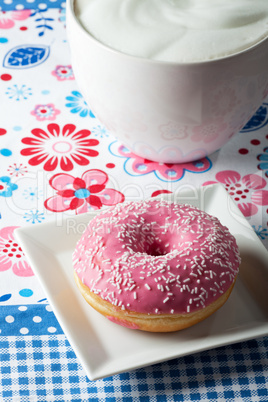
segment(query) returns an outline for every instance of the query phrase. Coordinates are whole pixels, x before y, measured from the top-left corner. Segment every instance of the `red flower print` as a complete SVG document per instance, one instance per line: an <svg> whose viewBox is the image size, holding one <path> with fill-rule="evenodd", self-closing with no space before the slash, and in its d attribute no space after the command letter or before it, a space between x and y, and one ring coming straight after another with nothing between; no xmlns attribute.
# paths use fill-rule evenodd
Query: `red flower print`
<svg viewBox="0 0 268 402"><path fill-rule="evenodd" d="M9 172L10 176L17 177L21 175L22 176L26 173L28 172L27 166L25 166L20 163L21 164L14 163L12 166L11 164L7 170Z"/></svg>
<svg viewBox="0 0 268 402"><path fill-rule="evenodd" d="M156 197L162 194L171 194L172 192L168 190L158 190L154 191L151 195L151 197Z"/></svg>
<svg viewBox="0 0 268 402"><path fill-rule="evenodd" d="M268 191L263 189L266 185L266 181L258 175L254 174L248 174L241 178L241 176L237 171L227 170L218 172L215 177L216 181L209 181L204 183L203 185L213 184L218 182L223 184L230 195L237 203L240 210L246 218L256 214L258 211L257 205L268 205Z"/></svg>
<svg viewBox="0 0 268 402"><path fill-rule="evenodd" d="M0 272L5 271L12 268L13 273L18 276L25 277L33 276L34 275L32 270L26 261L22 250L17 243L14 238L13 232L18 227L13 226L7 227L0 230Z"/></svg>
<svg viewBox="0 0 268 402"><path fill-rule="evenodd" d="M44 205L49 210L55 212L63 212L69 210L74 210L77 214L87 212L90 206L94 209L99 209L104 205L110 206L124 201L124 195L118 191L110 188L106 188L106 184L108 180L108 175L103 171L96 169L85 171L81 178L71 176L71 175L63 173L57 174L50 179L49 184L57 191L57 195L53 196L45 201Z"/></svg>
<svg viewBox="0 0 268 402"><path fill-rule="evenodd" d="M52 75L56 77L58 81L70 80L74 80L74 78L73 71L71 65L57 65L55 69L55 70L52 71Z"/></svg>
<svg viewBox="0 0 268 402"><path fill-rule="evenodd" d="M25 156L32 156L28 161L30 165L35 166L44 163L43 167L45 171L52 171L56 169L59 163L61 169L64 171L71 171L73 168L73 162L83 166L88 165L89 161L88 157L94 157L98 155L98 151L92 149L88 147L99 145L99 141L95 139L89 139L91 132L85 129L75 133L76 126L72 124L65 125L61 130L58 124L52 123L47 126L48 133L40 128L33 129L31 132L34 137L27 137L22 139L22 143L31 146L21 150L21 154Z"/></svg>
<svg viewBox="0 0 268 402"><path fill-rule="evenodd" d="M31 115L35 116L38 121L51 120L55 120L57 116L60 112L60 110L56 109L54 105L54 104L49 103L51 104L40 104L36 105L33 111L31 111Z"/></svg>
<svg viewBox="0 0 268 402"><path fill-rule="evenodd" d="M171 181L174 182L182 179L186 172L197 173L201 173L206 172L211 169L212 164L209 158L204 158L190 162L180 163L176 164L172 163L165 163L155 162L151 160L140 157L134 154L125 146L120 144L116 140L110 145L109 149L112 154L116 156L126 158L124 165L125 172L132 176L139 176L146 175L152 173L158 178L163 181L167 182Z"/></svg>

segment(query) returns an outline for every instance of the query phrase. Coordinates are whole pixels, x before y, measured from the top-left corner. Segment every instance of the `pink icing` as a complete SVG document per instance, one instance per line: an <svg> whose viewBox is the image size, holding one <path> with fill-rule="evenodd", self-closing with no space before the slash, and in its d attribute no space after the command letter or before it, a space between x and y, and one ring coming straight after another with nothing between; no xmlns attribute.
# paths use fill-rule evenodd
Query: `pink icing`
<svg viewBox="0 0 268 402"><path fill-rule="evenodd" d="M82 282L103 299L124 310L153 314L183 314L196 311L210 304L226 292L236 277L240 263L240 257L235 239L226 227L222 225L218 219L189 205L174 204L166 201L156 200L129 202L119 204L102 212L90 222L86 230L79 241L73 254L73 262L74 268Z"/></svg>
<svg viewBox="0 0 268 402"><path fill-rule="evenodd" d="M114 323L118 324L125 327L132 329L139 329L139 326L134 323L132 323L126 320L122 320L117 318L113 316L106 316L106 318L107 318Z"/></svg>

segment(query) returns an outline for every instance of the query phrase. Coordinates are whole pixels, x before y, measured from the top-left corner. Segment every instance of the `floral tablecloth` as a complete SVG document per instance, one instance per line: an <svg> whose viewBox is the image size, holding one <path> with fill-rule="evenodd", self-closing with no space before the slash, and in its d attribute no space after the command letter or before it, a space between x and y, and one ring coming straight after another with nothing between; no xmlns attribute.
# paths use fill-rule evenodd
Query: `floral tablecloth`
<svg viewBox="0 0 268 402"><path fill-rule="evenodd" d="M156 163L134 155L124 146L99 122L90 106L84 101L73 74L65 24L65 3L61 0L2 0L0 4L0 401L190 401L194 400L267 401L268 366L268 338L260 338L177 359L92 382L87 377L59 324L40 285L14 236L14 228L56 221L61 216L77 214L115 204L129 198L140 199L174 192L181 188L198 187L210 183L222 183L264 244L268 249L268 100L262 104L246 125L221 150L199 161L177 165ZM222 103L222 108L231 108L236 99L230 88L226 88L229 94L229 102ZM206 136L206 142L216 133L212 123ZM92 181L102 184L91 188L90 196L86 190ZM165 130L173 130L171 125Z"/></svg>

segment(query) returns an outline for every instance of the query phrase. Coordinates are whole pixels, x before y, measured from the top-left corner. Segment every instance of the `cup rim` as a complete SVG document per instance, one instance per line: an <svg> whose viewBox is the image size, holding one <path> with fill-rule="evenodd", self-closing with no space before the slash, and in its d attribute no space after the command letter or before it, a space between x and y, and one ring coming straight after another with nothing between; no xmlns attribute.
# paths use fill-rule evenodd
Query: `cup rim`
<svg viewBox="0 0 268 402"><path fill-rule="evenodd" d="M79 21L75 13L74 8L74 4L75 0L66 0L66 8L70 13L75 23L84 35L96 45L108 52L120 57L136 62L147 64L163 66L178 67L191 67L211 65L212 64L225 63L234 59L238 57L243 56L260 47L267 41L267 49L268 47L268 34L266 36L256 43L247 48L235 53L221 57L193 62L180 62L168 61L156 60L148 58L132 55L122 52L107 45L103 43L98 40L87 31ZM68 28L68 16L67 18L67 30Z"/></svg>

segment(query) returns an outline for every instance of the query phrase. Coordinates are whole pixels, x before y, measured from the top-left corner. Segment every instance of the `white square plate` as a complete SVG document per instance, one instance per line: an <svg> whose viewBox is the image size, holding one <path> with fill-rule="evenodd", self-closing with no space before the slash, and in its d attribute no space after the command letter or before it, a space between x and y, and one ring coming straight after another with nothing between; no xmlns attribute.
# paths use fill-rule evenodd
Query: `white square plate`
<svg viewBox="0 0 268 402"><path fill-rule="evenodd" d="M85 301L78 290L73 278L72 253L87 223L97 212L64 218L60 225L53 222L17 229L15 234L43 288L59 322L90 379L94 380L122 372L193 353L261 336L268 334L268 252L223 187L217 184L197 189L189 189L179 193L166 196L176 202L189 203L218 217L237 239L242 259L241 269L233 291L226 304L218 311L204 321L190 328L174 333L148 333L121 327L111 322L91 308Z"/></svg>

